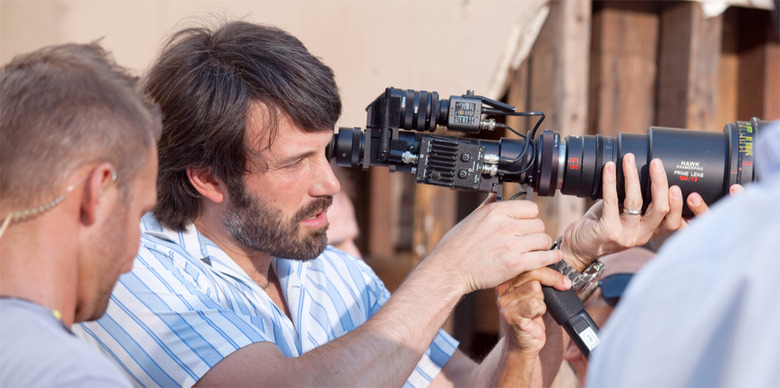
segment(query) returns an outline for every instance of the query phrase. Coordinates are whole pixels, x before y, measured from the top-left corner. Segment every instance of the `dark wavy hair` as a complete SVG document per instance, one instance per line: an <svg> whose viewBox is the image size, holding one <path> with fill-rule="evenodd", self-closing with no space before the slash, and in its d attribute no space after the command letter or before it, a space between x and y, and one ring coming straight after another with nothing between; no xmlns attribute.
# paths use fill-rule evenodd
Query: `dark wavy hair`
<svg viewBox="0 0 780 388"><path fill-rule="evenodd" d="M158 201L154 212L161 225L181 231L200 214L201 196L190 183L186 172L188 168L209 168L213 174L224 182L231 193L243 189L243 175L248 172L248 155L252 154L263 165L262 155L256 155L246 137L248 113L251 106L262 106L262 121L268 134L269 144L275 137L278 119L282 114L298 127L308 131L331 131L341 113L341 102L332 70L309 52L299 40L279 28L234 20L213 29L206 27L188 28L174 34L166 44L144 81L145 89L160 106L163 113L163 130L159 145Z"/></svg>

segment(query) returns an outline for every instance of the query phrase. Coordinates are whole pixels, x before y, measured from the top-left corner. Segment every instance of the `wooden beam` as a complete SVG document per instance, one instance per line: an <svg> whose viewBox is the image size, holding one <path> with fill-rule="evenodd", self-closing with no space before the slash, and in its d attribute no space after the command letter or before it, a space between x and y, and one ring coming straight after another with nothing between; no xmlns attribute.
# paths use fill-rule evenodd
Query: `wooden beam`
<svg viewBox="0 0 780 388"><path fill-rule="evenodd" d="M616 136L619 132L646 133L648 127L655 124L655 92L657 69L657 52L659 28L659 20L656 3L640 2L607 1L594 4L593 29L591 52L589 115L589 132L612 136Z"/></svg>
<svg viewBox="0 0 780 388"><path fill-rule="evenodd" d="M591 1L552 1L550 13L542 29L529 58L529 84L530 88L528 107L532 110L542 110L548 116L540 129L547 128L560 132L562 136L585 134L587 125L587 110L591 17ZM545 223L547 233L555 237L562 234L566 226L584 214L584 200L575 197L558 195L554 197L536 197L534 201L540 206L540 217Z"/></svg>
<svg viewBox="0 0 780 388"><path fill-rule="evenodd" d="M418 260L424 259L435 247L441 239L456 223L457 205L456 192L448 188L429 185L417 185L414 204L414 221L413 250L417 256Z"/></svg>
<svg viewBox="0 0 780 388"><path fill-rule="evenodd" d="M661 12L661 40L659 58L660 63L658 93L659 99L657 117L658 125L702 130L713 128L715 124L715 96L717 92L721 39L722 15L705 19L700 2L682 1L668 4Z"/></svg>
<svg viewBox="0 0 780 388"><path fill-rule="evenodd" d="M722 31L722 37L721 52L719 64L718 91L716 101L715 127L711 128L713 130L719 130L727 123L739 120L738 112L739 68L739 50L738 46L739 40L739 15L742 8L731 7L724 12Z"/></svg>
<svg viewBox="0 0 780 388"><path fill-rule="evenodd" d="M372 168L369 170L370 176L370 217L368 225L368 239L369 257L373 260L380 260L391 259L395 253L392 236L392 221L394 212L398 210L393 204L394 202L391 193L391 174L387 168Z"/></svg>
<svg viewBox="0 0 780 388"><path fill-rule="evenodd" d="M744 10L740 15L739 54L739 99L738 114L740 120L748 120L754 116L767 120L775 120L780 118L780 45L777 37L772 30L771 12L755 10Z"/></svg>

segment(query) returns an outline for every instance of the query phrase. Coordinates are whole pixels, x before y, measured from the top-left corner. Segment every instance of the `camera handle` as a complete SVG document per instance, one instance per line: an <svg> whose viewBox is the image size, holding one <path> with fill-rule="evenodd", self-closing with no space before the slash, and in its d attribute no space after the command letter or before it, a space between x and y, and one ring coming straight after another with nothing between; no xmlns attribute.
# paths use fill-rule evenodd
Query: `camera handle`
<svg viewBox="0 0 780 388"><path fill-rule="evenodd" d="M548 311L556 322L563 327L571 339L586 358L588 358L591 351L599 344L600 340L598 335L599 331L598 327L585 309L585 306L573 289L562 291L557 290L549 286L542 286L544 300Z"/></svg>

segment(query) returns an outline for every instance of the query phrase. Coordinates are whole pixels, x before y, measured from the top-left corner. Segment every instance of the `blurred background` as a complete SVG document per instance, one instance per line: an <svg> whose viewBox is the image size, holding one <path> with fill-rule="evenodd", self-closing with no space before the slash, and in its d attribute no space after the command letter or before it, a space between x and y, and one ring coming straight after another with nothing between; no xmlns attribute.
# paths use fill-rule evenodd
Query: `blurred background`
<svg viewBox="0 0 780 388"><path fill-rule="evenodd" d="M435 91L443 98L473 89L477 94L509 103L521 110L545 111L547 118L540 128L558 131L561 135L643 133L652 125L721 132L725 123L757 117L767 120L780 119L780 49L776 0L689 1L405 0L297 0L287 1L81 0L32 1L0 0L0 62L6 63L15 55L52 44L100 40L119 62L141 76L166 38L175 30L205 21L210 24L235 19L279 26L298 37L313 53L334 69L345 107L338 126L365 127L365 107L388 87ZM343 170L338 173L351 189L361 233L356 242L363 256L392 291L449 229L481 202L485 194L452 191L439 187L415 185L413 177L374 167L368 171ZM471 293L458 307L445 328L462 342L462 349L478 358L498 339L499 327L493 290ZM560 236L565 226L583 214L589 203L582 199L558 195L550 198L535 198L551 237ZM523 133L528 129L529 121L515 117L506 122ZM481 136L495 138L515 136L498 130ZM506 196L519 191L517 186L505 185Z"/></svg>

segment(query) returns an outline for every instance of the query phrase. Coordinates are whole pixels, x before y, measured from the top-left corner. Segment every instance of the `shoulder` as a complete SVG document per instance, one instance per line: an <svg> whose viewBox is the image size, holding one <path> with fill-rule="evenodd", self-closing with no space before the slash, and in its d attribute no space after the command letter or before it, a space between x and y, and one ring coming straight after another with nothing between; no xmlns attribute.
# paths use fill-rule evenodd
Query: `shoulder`
<svg viewBox="0 0 780 388"><path fill-rule="evenodd" d="M117 366L96 350L70 333L43 308L37 309L33 306L9 306L3 303L2 314L3 332L0 349L0 354L3 361L0 365L0 385L7 386L130 386L129 382Z"/></svg>

